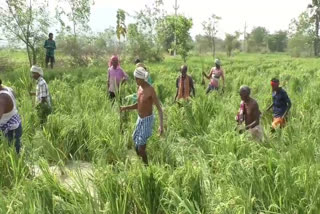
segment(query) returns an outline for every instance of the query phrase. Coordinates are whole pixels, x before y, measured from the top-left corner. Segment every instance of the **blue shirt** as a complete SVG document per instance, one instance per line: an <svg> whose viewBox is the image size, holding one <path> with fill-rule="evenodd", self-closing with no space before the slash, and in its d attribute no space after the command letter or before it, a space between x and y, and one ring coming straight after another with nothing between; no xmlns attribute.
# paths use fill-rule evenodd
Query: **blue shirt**
<svg viewBox="0 0 320 214"><path fill-rule="evenodd" d="M273 113L274 117L282 117L288 108L291 107L291 102L288 96L286 91L284 89L280 88L278 92L274 91L272 95L273 103Z"/></svg>

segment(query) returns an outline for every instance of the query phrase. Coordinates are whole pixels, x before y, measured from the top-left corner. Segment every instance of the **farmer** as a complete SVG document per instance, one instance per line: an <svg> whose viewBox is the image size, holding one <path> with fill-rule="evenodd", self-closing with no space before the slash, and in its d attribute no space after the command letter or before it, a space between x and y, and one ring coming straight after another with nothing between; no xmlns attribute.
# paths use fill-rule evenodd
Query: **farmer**
<svg viewBox="0 0 320 214"><path fill-rule="evenodd" d="M35 65L34 64L31 68L32 77L37 81L36 92L30 92L30 95L36 96L36 107L38 115L40 121L40 125L42 125L46 122L47 118L47 117L51 112L51 102L48 85L47 84L43 77L43 72L42 68Z"/></svg>
<svg viewBox="0 0 320 214"><path fill-rule="evenodd" d="M160 124L159 131L161 135L163 132L163 114L161 106L154 89L151 85L147 83L148 72L142 67L135 68L134 74L138 88L137 95L138 93L138 101L136 104L129 106L121 107L120 111L134 110L137 109L138 113L138 117L135 130L133 134L133 139L135 143L135 148L137 153L142 159L145 164L148 165L148 161L146 151L146 144L148 139L152 134L152 130L154 121L153 108L153 103L157 107L159 115L160 120Z"/></svg>
<svg viewBox="0 0 320 214"><path fill-rule="evenodd" d="M46 59L45 57L46 68L48 68L48 63L50 62L51 69L53 69L53 64L55 63L54 50L56 49L56 45L54 40L53 39L53 34L51 33L49 33L49 37L48 40L45 41L44 48L46 48Z"/></svg>
<svg viewBox="0 0 320 214"><path fill-rule="evenodd" d="M189 99L192 91L193 96L195 96L195 91L192 78L188 75L187 74L188 67L186 65L182 65L180 69L181 75L177 78L176 83L177 92L176 90L175 102L177 99Z"/></svg>
<svg viewBox="0 0 320 214"><path fill-rule="evenodd" d="M210 82L208 87L206 91L206 94L214 90L218 90L219 88L219 81L220 77L222 78L223 86L222 85L222 90L224 90L225 84L225 78L223 69L221 67L221 62L219 59L215 59L215 67L213 67L210 71L209 75L206 75L206 74L204 71L203 74L207 79L210 79Z"/></svg>
<svg viewBox="0 0 320 214"><path fill-rule="evenodd" d="M240 125L245 121L245 125L244 129L240 130L241 134L244 130L248 130L251 134L254 140L262 141L263 139L263 129L261 125L260 124L260 117L261 113L259 109L258 103L254 99L250 97L250 93L251 91L249 87L247 86L241 86L240 91L240 96L241 98L240 109L237 116L236 115L236 120L239 126Z"/></svg>
<svg viewBox="0 0 320 214"><path fill-rule="evenodd" d="M291 107L291 102L286 91L281 87L279 87L279 80L275 78L274 77L271 81L273 103L268 107L267 111L271 109L273 106L273 116L272 129L273 131L278 127L280 126L280 128L284 127L284 126L286 122L286 118L287 114Z"/></svg>
<svg viewBox="0 0 320 214"><path fill-rule="evenodd" d="M128 79L128 75L124 72L120 66L119 60L117 56L112 56L109 62L108 75L107 83L109 94L110 99L114 99L119 88L120 84L122 84Z"/></svg>
<svg viewBox="0 0 320 214"><path fill-rule="evenodd" d="M22 135L22 128L21 119L18 113L15 96L14 95L12 91L2 85L2 81L0 79L0 128L5 137L9 140L9 145L11 145L14 139L15 145L16 153L19 154L21 146L21 142L20 139Z"/></svg>

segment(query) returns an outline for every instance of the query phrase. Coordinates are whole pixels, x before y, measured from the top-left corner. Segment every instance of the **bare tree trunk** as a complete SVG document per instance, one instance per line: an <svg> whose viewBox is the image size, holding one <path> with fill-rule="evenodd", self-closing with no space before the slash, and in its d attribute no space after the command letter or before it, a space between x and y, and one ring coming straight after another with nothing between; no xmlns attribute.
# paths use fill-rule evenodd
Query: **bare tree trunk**
<svg viewBox="0 0 320 214"><path fill-rule="evenodd" d="M315 32L314 47L314 55L317 57L319 54L319 14L316 14Z"/></svg>
<svg viewBox="0 0 320 214"><path fill-rule="evenodd" d="M35 47L31 47L33 46L29 47L31 48L32 54L32 59L33 65L37 64L36 51Z"/></svg>
<svg viewBox="0 0 320 214"><path fill-rule="evenodd" d="M32 59L30 51L30 48L28 44L26 44L26 46L28 58L29 63L30 67L34 64L32 64Z"/></svg>

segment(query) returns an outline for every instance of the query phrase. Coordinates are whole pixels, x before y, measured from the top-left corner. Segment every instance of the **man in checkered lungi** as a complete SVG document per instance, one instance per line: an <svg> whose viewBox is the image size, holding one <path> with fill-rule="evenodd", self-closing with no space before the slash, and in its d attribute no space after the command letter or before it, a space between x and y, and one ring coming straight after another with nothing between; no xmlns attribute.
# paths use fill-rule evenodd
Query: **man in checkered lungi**
<svg viewBox="0 0 320 214"><path fill-rule="evenodd" d="M142 67L138 67L134 72L135 79L138 86L139 86L137 94L138 94L138 99L136 104L129 106L121 107L120 111L133 110L138 109L138 117L135 130L133 134L133 139L135 143L136 152L142 159L145 164L148 165L148 161L146 151L146 145L148 138L152 135L152 131L154 119L153 110L153 103L157 108L159 113L160 123L159 131L161 135L163 132L163 114L161 106L154 89L147 81L148 79L148 72Z"/></svg>

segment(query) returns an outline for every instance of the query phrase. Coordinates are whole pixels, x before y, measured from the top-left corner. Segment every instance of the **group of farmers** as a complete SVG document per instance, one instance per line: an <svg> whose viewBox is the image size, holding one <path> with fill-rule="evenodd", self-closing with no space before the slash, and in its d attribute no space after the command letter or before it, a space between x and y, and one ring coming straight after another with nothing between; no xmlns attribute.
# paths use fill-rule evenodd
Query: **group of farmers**
<svg viewBox="0 0 320 214"><path fill-rule="evenodd" d="M137 110L138 117L133 137L137 154L141 157L144 163L148 164L146 149L147 140L152 134L154 120L153 105L157 107L158 113L160 120L159 133L163 134L163 112L160 102L152 85L152 79L145 65L138 59L135 61L136 67L134 73L135 80L138 87L137 93L131 97L136 101L133 105L120 107L120 111ZM3 85L0 79L0 129L11 145L13 142L18 154L21 146L20 138L22 134L21 120L17 109L15 96L12 89ZM247 130L256 141L263 141L264 132L260 122L261 114L257 101L250 96L252 90L247 86L241 86L239 93L241 98L240 108L236 118L240 133ZM271 81L273 103L266 110L273 109L273 114L272 131L279 127L281 128L285 126L287 113L291 107L291 102L285 90L279 86L279 80L274 77ZM48 86L43 77L43 72L42 68L34 65L31 69L32 76L37 82L36 92L30 92L30 95L36 95L36 106L41 125L45 123L47 117L51 111L51 101ZM117 96L120 85L128 80L128 76L120 66L119 60L117 56L112 56L109 62L107 84L108 94L111 100ZM176 90L175 101L180 100L190 100L190 97L195 96L195 90L193 78L187 74L188 67L184 64L180 69L181 74L176 80ZM210 70L209 74L203 73L203 76L210 80L206 93L217 90L223 90L225 86L225 75L220 60L216 58L214 67ZM44 46L47 50L46 59L46 67L48 67L49 61L52 69L55 61L54 56L54 51L56 47L52 34L50 32L49 37ZM220 77L222 80L222 88L220 85Z"/></svg>

